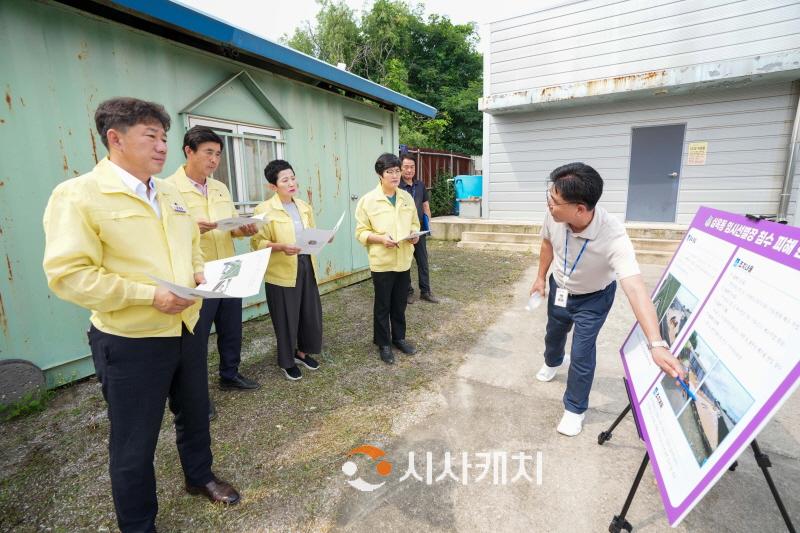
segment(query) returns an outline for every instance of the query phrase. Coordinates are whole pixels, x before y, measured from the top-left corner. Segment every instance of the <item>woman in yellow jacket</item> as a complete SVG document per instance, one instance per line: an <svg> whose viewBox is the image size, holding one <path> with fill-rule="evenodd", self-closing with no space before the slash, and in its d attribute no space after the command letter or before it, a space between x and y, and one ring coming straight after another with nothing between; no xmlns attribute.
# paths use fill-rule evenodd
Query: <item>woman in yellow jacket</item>
<svg viewBox="0 0 800 533"><path fill-rule="evenodd" d="M315 227L313 212L310 205L294 197L298 189L297 182L292 166L284 160L274 160L267 165L264 171L269 189L275 193L272 197L255 208L255 215L266 213L266 223L251 239L251 249L273 248L265 277L267 302L277 341L278 363L289 380L299 380L303 376L297 365L313 370L319 369L319 363L309 354L322 352L322 309L316 278L316 260L312 256L300 253L300 248L296 246L296 232Z"/></svg>
<svg viewBox="0 0 800 533"><path fill-rule="evenodd" d="M391 343L404 353L410 355L416 351L413 345L406 340L406 326L405 313L410 282L410 270L414 247L420 238L406 239L411 234L419 230L420 225L414 200L407 192L398 188L401 178L401 162L396 155L385 153L378 158L375 164L375 170L380 180L379 185L360 199L356 211L356 239L367 248L370 268L375 293L373 312L373 342L378 346L380 359L388 364L394 363Z"/></svg>

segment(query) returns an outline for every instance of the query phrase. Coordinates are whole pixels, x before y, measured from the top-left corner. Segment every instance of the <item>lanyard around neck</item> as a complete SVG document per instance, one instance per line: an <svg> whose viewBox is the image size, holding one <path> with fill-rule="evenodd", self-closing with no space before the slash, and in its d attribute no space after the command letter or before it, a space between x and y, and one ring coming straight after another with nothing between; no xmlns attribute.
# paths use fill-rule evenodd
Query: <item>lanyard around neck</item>
<svg viewBox="0 0 800 533"><path fill-rule="evenodd" d="M567 272L567 260L568 250L569 230L567 230L565 236L564 266L564 273L565 277L569 278L574 271L586 248L588 243L588 239L584 241L583 245L578 255L569 272Z"/></svg>

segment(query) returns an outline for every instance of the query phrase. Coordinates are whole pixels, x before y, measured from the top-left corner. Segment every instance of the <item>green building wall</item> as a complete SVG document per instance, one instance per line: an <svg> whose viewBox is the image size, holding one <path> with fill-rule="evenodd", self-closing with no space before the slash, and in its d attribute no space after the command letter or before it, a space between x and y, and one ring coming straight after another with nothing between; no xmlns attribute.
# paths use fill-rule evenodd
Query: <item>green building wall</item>
<svg viewBox="0 0 800 533"><path fill-rule="evenodd" d="M99 103L113 96L130 96L162 103L174 120L168 135L169 155L161 177L169 176L184 159L180 148L189 117L179 112L220 83L245 70L291 129L284 129L285 157L294 165L303 197L313 204L318 227L332 227L343 211L349 221L319 258L321 286L323 292L367 277L365 250L353 239L355 200L378 183L371 165L381 152L394 152L399 140L396 116L392 111L293 80L48 1L6 0L0 2L0 84L3 97L0 109L0 359L24 358L43 368L51 387L94 373L85 336L89 312L58 299L49 290L41 267L44 243L42 216L49 194L56 184L89 171L107 153L94 129L93 113ZM191 111L192 115L273 127L282 123L239 77ZM263 294L246 301L246 319L267 312ZM236 250L246 252L247 242L239 241Z"/></svg>

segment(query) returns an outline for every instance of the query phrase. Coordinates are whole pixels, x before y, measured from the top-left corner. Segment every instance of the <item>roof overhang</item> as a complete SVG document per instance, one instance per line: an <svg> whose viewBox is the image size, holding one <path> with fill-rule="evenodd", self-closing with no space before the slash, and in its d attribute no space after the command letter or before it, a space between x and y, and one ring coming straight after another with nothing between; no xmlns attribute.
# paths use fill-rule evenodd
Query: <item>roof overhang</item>
<svg viewBox="0 0 800 533"><path fill-rule="evenodd" d="M686 94L716 88L731 88L753 84L795 80L800 78L800 49L725 61L672 68L544 87L485 96L479 100L479 109L488 114L494 115L554 109L658 96Z"/></svg>

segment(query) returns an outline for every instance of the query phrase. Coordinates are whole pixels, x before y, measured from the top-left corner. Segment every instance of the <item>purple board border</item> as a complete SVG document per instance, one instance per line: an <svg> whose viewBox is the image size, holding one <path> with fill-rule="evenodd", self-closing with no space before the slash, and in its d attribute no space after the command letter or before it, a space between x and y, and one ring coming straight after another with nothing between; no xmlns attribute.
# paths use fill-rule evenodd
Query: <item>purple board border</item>
<svg viewBox="0 0 800 533"><path fill-rule="evenodd" d="M689 331L701 313L705 303L713 292L740 247L800 271L800 228L762 220L751 220L744 216L701 206L688 229L693 228L738 246L716 279L708 296L685 332ZM634 413L640 423L643 438L650 458L669 522L673 526L677 525L722 475L750 443L797 386L800 379L800 364L799 362L772 394L764 405L725 452L678 506L673 507L670 503L662 475L651 445L646 425L643 420L640 407L641 399L635 396L635 387L631 386ZM632 384L632 378L621 346L619 351L627 378ZM659 281L659 286L685 241L685 237ZM660 378L660 374L644 395L646 397ZM632 335L636 325L635 323L622 346L626 344ZM779 242L783 243L780 249L776 249Z"/></svg>

